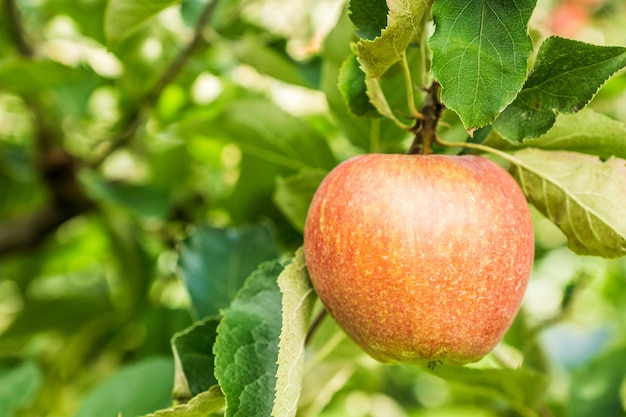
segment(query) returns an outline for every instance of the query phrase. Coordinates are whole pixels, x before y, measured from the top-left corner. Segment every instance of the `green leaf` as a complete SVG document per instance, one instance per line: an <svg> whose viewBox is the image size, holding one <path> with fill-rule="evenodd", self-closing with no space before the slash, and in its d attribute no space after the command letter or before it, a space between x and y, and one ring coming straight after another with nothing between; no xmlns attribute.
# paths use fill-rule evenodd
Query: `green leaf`
<svg viewBox="0 0 626 417"><path fill-rule="evenodd" d="M559 114L553 127L546 133L538 138L524 140L520 143L514 144L502 137L496 130L492 130L482 144L502 150L512 150L530 147L548 150L563 150L595 155L605 158L613 156L626 159L626 126L621 122L587 108L577 113L570 115Z"/></svg>
<svg viewBox="0 0 626 417"><path fill-rule="evenodd" d="M544 401L547 384L545 377L525 368L511 369L479 369L464 367L439 366L431 372L435 375L444 379L454 387L463 387L462 390L482 396L503 401L520 414L526 416L535 415L534 410Z"/></svg>
<svg viewBox="0 0 626 417"><path fill-rule="evenodd" d="M296 252L293 260L278 277L278 285L282 294L282 326L279 345L277 378L276 385L276 398L272 412L272 417L295 417L302 386L305 349L305 341L315 298L315 294L309 278L302 248L299 248Z"/></svg>
<svg viewBox="0 0 626 417"><path fill-rule="evenodd" d="M213 386L208 391L201 393L190 400L188 403L179 405L152 413L143 417L206 417L223 409L225 405L225 398L219 386Z"/></svg>
<svg viewBox="0 0 626 417"><path fill-rule="evenodd" d="M231 304L223 313L214 350L215 356L215 374L226 397L227 405L226 417L265 417L271 414L274 401L278 364L278 346L282 323L281 308L281 294L276 280L284 268L277 261L263 263L248 279Z"/></svg>
<svg viewBox="0 0 626 417"><path fill-rule="evenodd" d="M610 258L626 255L626 218L623 213L626 202L626 160L611 158L604 163L596 157L570 152L560 151L548 152L535 149L520 150L514 154L515 162L510 169L511 173L520 185L529 201L564 232L568 239L568 248L581 255L595 255Z"/></svg>
<svg viewBox="0 0 626 417"><path fill-rule="evenodd" d="M395 63L398 62L417 32L421 29L421 23L430 0L388 0L387 5L389 9L386 28L382 30L381 35L373 40L362 39L357 42L354 47L360 64L367 77L379 78Z"/></svg>
<svg viewBox="0 0 626 417"><path fill-rule="evenodd" d="M359 116L379 117L380 115L374 106L373 106L367 93L365 73L360 68L356 55L351 54L344 62L340 69L338 79L338 86L352 114Z"/></svg>
<svg viewBox="0 0 626 417"><path fill-rule="evenodd" d="M181 0L109 0L105 15L105 35L108 43L115 43L120 41L129 35L145 22L166 8L181 2Z"/></svg>
<svg viewBox="0 0 626 417"><path fill-rule="evenodd" d="M145 414L168 407L171 403L171 393L174 374L174 367L171 359L161 358L150 358L134 364L123 367L103 382L87 395L75 417L111 417L120 414L124 416L136 416Z"/></svg>
<svg viewBox="0 0 626 417"><path fill-rule="evenodd" d="M0 59L0 91L7 91L19 94L26 94L39 93L43 90L55 89L59 92L61 86L74 85L79 82L90 73L85 68L72 68L51 60L33 60L22 58L11 57Z"/></svg>
<svg viewBox="0 0 626 417"><path fill-rule="evenodd" d="M266 226L260 225L255 225L234 229L221 229L209 227L201 227L191 236L183 242L180 257L180 265L182 276L191 297L193 309L198 317L217 316L221 310L229 305L249 274L262 262L278 257L278 253L272 234Z"/></svg>
<svg viewBox="0 0 626 417"><path fill-rule="evenodd" d="M567 113L574 113L585 107L604 83L616 72L626 66L626 47L615 47L599 46L557 37L552 37L544 41L540 49L532 72L515 101L498 117L494 126L503 137L514 143L521 141L526 138L535 138L548 131L555 122L556 112Z"/></svg>
<svg viewBox="0 0 626 417"><path fill-rule="evenodd" d="M326 175L328 171L307 169L301 171L296 175L285 178L278 178L277 183L276 190L273 197L275 203L292 224L299 232L303 232L310 203L317 188Z"/></svg>
<svg viewBox="0 0 626 417"><path fill-rule="evenodd" d="M532 52L532 43L528 33L528 21L534 9L536 0L521 0L513 2L504 2L500 0L471 0L460 2L456 0L439 0L434 2L432 12L436 28L430 40L430 45L433 54L432 63L432 73L442 86L441 100L449 108L457 112L467 130L474 130L492 122L505 107L513 101L526 79L528 60Z"/></svg>
<svg viewBox="0 0 626 417"><path fill-rule="evenodd" d="M0 364L0 417L11 417L15 411L21 407L26 406L32 402L42 386L42 376L40 370L34 362L30 361L26 361L18 366L11 367Z"/></svg>
<svg viewBox="0 0 626 417"><path fill-rule="evenodd" d="M626 349L622 348L600 356L582 368L574 372L570 386L569 408L573 417L585 417L593 415L602 416L623 416L623 410L619 395L620 387L623 383L626 372Z"/></svg>
<svg viewBox="0 0 626 417"><path fill-rule="evenodd" d="M350 18L355 27L355 31L358 36L363 39L372 40L381 35L381 31L387 26L387 16L389 9L386 0L351 0L349 4Z"/></svg>
<svg viewBox="0 0 626 417"><path fill-rule="evenodd" d="M207 390L218 383L214 375L214 356L212 352L216 337L219 318L209 317L195 323L188 328L174 335L171 342L176 368L174 395L176 399L187 399Z"/></svg>

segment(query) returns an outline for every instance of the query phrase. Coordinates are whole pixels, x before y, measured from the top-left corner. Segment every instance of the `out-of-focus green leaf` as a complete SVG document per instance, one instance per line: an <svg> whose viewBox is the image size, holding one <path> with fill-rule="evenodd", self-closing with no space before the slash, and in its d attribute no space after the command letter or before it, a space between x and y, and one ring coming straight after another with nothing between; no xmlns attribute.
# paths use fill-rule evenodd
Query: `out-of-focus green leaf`
<svg viewBox="0 0 626 417"><path fill-rule="evenodd" d="M603 163L597 157L570 152L560 151L549 152L536 149L526 149L515 153L515 161L509 170L520 185L529 201L564 232L568 239L568 247L580 255L593 255L605 257L619 257L626 255L626 218L623 211L626 206L626 161L622 159L612 158Z"/></svg>
<svg viewBox="0 0 626 417"><path fill-rule="evenodd" d="M626 350L622 348L599 357L574 373L570 387L569 413L573 417L585 417L593 415L604 416L620 416L624 414L620 397L620 387L626 374Z"/></svg>
<svg viewBox="0 0 626 417"><path fill-rule="evenodd" d="M361 38L369 40L373 40L380 35L382 31L387 25L387 17L389 10L386 0L351 0L349 4L349 15L352 22L355 26L355 33Z"/></svg>
<svg viewBox="0 0 626 417"><path fill-rule="evenodd" d="M193 398L188 403L183 404L163 410L158 411L145 416L146 417L206 417L223 409L225 405L225 398L219 386L213 386L207 391L199 394Z"/></svg>
<svg viewBox="0 0 626 417"><path fill-rule="evenodd" d="M421 23L430 0L390 0L386 2L389 9L386 28L382 30L381 35L373 40L361 39L354 46L358 60L367 77L377 78L382 76L394 63L398 62L417 32L421 29Z"/></svg>
<svg viewBox="0 0 626 417"><path fill-rule="evenodd" d="M114 417L120 414L127 417L142 415L168 407L171 403L171 395L174 373L174 367L171 359L158 357L146 359L134 364L123 367L98 386L86 396L75 417Z"/></svg>
<svg viewBox="0 0 626 417"><path fill-rule="evenodd" d="M307 88L316 89L319 85L319 61L313 59L305 62L298 62L292 59L285 53L281 53L262 42L261 37L254 35L248 35L239 40L235 45L234 50L237 56L241 61L253 67L262 74L268 75L282 81ZM317 66L317 75L313 76L312 68L311 65Z"/></svg>
<svg viewBox="0 0 626 417"><path fill-rule="evenodd" d="M319 170L304 170L293 176L278 179L276 190L273 197L276 204L298 231L303 232L309 205L317 188L327 173L327 171Z"/></svg>
<svg viewBox="0 0 626 417"><path fill-rule="evenodd" d="M522 143L514 144L502 137L496 130L492 130L482 144L503 150L512 150L530 147L548 150L563 150L595 155L605 158L613 156L626 159L626 125L605 115L588 108L571 115L557 115L555 124L548 132L536 139L525 139Z"/></svg>
<svg viewBox="0 0 626 417"><path fill-rule="evenodd" d="M121 41L149 19L168 7L181 2L181 0L109 0L105 15L105 34L108 43L115 43Z"/></svg>
<svg viewBox="0 0 626 417"><path fill-rule="evenodd" d="M339 73L338 86L351 112L356 116L361 116L380 117L380 115L374 106L373 106L367 93L365 73L360 68L356 55L350 55L341 67Z"/></svg>
<svg viewBox="0 0 626 417"><path fill-rule="evenodd" d="M277 280L283 268L278 261L263 263L256 271L252 273L229 307L224 311L222 320L218 328L218 335L214 349L215 357L215 374L226 397L227 405L226 417L265 417L271 414L274 402L278 366L279 340L282 322L281 307L281 295Z"/></svg>
<svg viewBox="0 0 626 417"><path fill-rule="evenodd" d="M267 227L262 225L256 225L234 229L220 229L209 227L198 228L195 233L183 242L180 257L180 265L182 276L191 297L193 309L199 318L218 315L221 309L226 308L234 298L240 288L247 277L261 262L279 257L271 232Z"/></svg>
<svg viewBox="0 0 626 417"><path fill-rule="evenodd" d="M21 407L27 406L36 396L42 385L42 374L35 362L27 361L18 366L12 367L0 364L0 417L12 417L17 410Z"/></svg>
<svg viewBox="0 0 626 417"><path fill-rule="evenodd" d="M567 113L577 112L586 106L604 83L615 73L626 66L626 47L616 47L600 46L558 37L551 37L544 41L540 48L533 70L516 99L502 113L493 125L502 136L513 143L519 142L526 138L535 138L547 132L555 122L556 112Z"/></svg>
<svg viewBox="0 0 626 417"><path fill-rule="evenodd" d="M537 0L524 0L504 3L498 0L470 0L463 2L452 0L440 0L434 2L432 11L436 29L430 40L430 44L433 54L432 73L442 86L441 99L446 106L458 113L466 129L473 130L488 124L513 100L522 87L527 75L527 63L532 51L532 44L527 26Z"/></svg>
<svg viewBox="0 0 626 417"><path fill-rule="evenodd" d="M500 400L506 403L521 415L534 415L534 411L545 399L547 384L546 377L524 368L512 369L479 369L464 367L437 366L431 373L442 378L450 384L452 388L459 387L463 390L479 396L485 396L489 398Z"/></svg>
<svg viewBox="0 0 626 417"><path fill-rule="evenodd" d="M206 391L212 386L217 384L217 380L214 375L214 356L212 351L216 336L216 330L219 323L219 318L209 317L193 324L185 330L174 335L171 342L176 366L176 375L174 393L176 398L192 397Z"/></svg>
<svg viewBox="0 0 626 417"><path fill-rule="evenodd" d="M275 400L272 412L272 417L295 417L302 387L304 359L305 353L305 341L308 330L308 326L315 299L315 293L309 279L302 247L296 253L292 261L280 274L278 278L278 285L282 294L282 325L277 363L278 363Z"/></svg>
<svg viewBox="0 0 626 417"><path fill-rule="evenodd" d="M58 88L62 85L76 82L82 77L86 75L85 70L80 68L72 68L51 60L33 60L11 57L12 58L0 59L0 91L10 92L20 94L40 93L43 90Z"/></svg>
<svg viewBox="0 0 626 417"><path fill-rule="evenodd" d="M105 180L94 173L90 172L85 172L82 176L82 181L91 197L102 202L111 203L122 206L129 211L134 213L141 218L163 218L168 214L170 199L169 191L161 189L148 185L110 182Z"/></svg>

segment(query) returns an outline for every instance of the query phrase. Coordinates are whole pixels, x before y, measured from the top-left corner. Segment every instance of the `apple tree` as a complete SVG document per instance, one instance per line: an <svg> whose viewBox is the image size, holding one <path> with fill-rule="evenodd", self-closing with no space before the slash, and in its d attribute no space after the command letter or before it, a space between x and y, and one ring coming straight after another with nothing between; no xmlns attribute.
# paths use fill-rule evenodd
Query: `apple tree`
<svg viewBox="0 0 626 417"><path fill-rule="evenodd" d="M151 417L242 416L361 417L622 416L626 411L626 77L626 4L618 0L83 0L3 1L0 16L0 416ZM363 154L403 154L403 158L490 159L519 193L534 230L534 263L520 308L494 349L463 366L427 356L424 362L387 364L376 361L343 331L318 297L305 257L307 214L321 183L345 161ZM435 204L410 218L424 227L466 214L471 208L459 203L441 217ZM517 241L514 225L488 242L503 259L520 257L492 245ZM381 168L359 187L394 187L394 179ZM383 297L372 296L367 307L383 314L400 304ZM480 218L486 227L496 223L497 208ZM451 317L450 303L441 303L438 317ZM434 190L447 173L431 173ZM348 256L338 244L334 260ZM389 219L379 215L381 231ZM462 237L469 243L480 231Z"/></svg>

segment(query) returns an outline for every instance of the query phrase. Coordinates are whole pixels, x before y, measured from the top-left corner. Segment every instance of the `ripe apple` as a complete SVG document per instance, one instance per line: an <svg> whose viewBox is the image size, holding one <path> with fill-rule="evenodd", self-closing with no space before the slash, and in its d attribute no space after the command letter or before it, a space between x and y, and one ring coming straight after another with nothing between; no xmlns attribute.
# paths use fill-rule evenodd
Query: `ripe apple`
<svg viewBox="0 0 626 417"><path fill-rule="evenodd" d="M489 159L479 156L369 154L355 157L337 166L323 181L315 194L308 212L304 235L304 252L312 283L325 307L349 336L374 358L383 362L442 363L461 364L477 361L492 350L507 331L519 310L532 267L534 252L533 228L528 204L518 185L504 169Z"/></svg>

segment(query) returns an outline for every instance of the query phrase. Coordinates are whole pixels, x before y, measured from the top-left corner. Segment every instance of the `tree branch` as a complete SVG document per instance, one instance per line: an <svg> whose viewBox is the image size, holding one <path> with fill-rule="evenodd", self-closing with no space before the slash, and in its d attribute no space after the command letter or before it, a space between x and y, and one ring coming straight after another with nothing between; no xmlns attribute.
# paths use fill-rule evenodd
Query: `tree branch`
<svg viewBox="0 0 626 417"><path fill-rule="evenodd" d="M427 94L420 110L422 117L418 118L415 125L412 130L415 136L410 148L407 154L428 154L432 153L432 144L436 142L437 132L437 126L445 107L441 102L439 98L440 85L434 80L430 87L426 90Z"/></svg>
<svg viewBox="0 0 626 417"><path fill-rule="evenodd" d="M149 112L156 104L164 89L173 81L196 51L203 43L203 35L204 29L210 20L219 0L212 0L206 5L197 21L191 41L187 45L168 66L154 85L137 104L134 110L130 111L130 116L123 122L122 126L119 130L120 133L107 142L108 146L89 164L93 167L99 167L112 153L128 144L145 121L145 114Z"/></svg>

